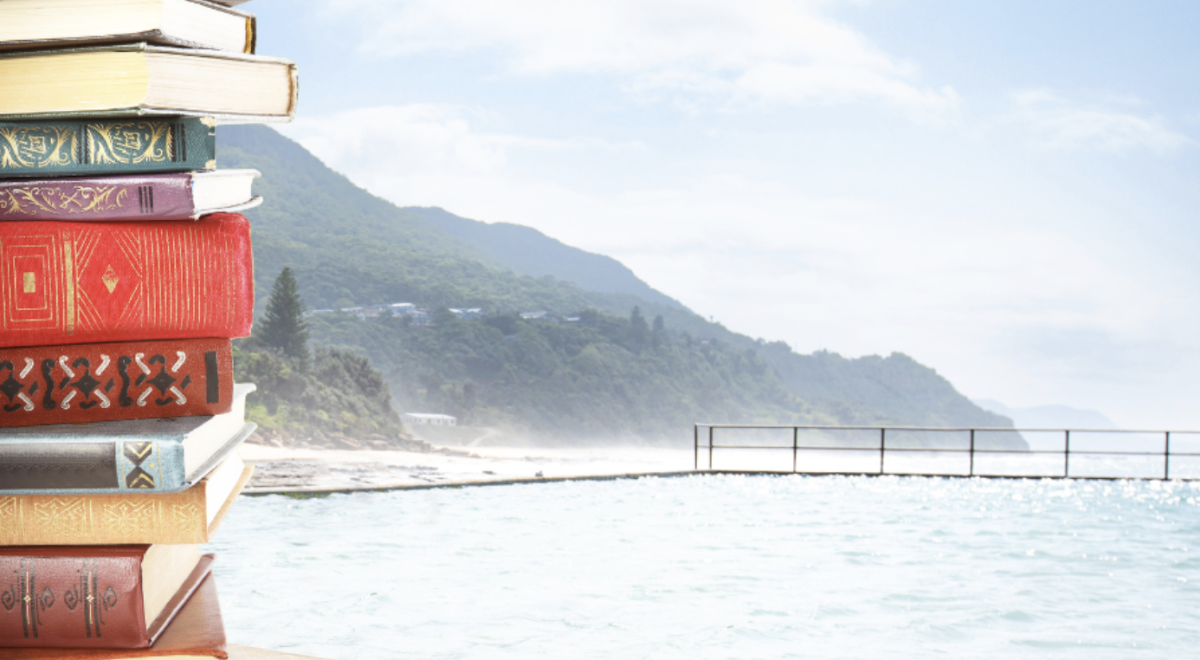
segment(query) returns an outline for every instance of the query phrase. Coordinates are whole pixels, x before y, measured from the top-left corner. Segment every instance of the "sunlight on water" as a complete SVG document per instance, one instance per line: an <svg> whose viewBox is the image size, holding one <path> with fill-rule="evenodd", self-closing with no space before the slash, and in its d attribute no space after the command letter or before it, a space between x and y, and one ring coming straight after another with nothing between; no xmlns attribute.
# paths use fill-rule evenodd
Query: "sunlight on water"
<svg viewBox="0 0 1200 660"><path fill-rule="evenodd" d="M216 567L230 642L345 660L400 658L844 658L901 657L1071 658L1188 657L1200 646L1200 483L833 477L699 476L345 495L303 501L274 496L240 499L211 548L220 555Z"/></svg>

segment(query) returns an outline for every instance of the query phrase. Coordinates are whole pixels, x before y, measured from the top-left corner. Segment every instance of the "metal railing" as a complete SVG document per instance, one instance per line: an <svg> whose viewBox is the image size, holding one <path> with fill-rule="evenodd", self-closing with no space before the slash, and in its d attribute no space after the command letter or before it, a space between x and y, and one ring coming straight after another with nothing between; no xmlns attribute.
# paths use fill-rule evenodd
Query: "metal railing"
<svg viewBox="0 0 1200 660"><path fill-rule="evenodd" d="M1200 461L1193 461L1191 476L1172 476L1172 459L1200 459L1200 431L1181 430L1047 429L911 427L803 425L793 426L710 424L697 423L694 427L694 468L701 470L701 453L707 452L707 470L769 472L815 474L1051 478L1150 479L1200 480ZM1071 457L1161 457L1161 473L1152 475L1108 476L1093 474L1072 474ZM791 469L751 470L717 467L714 457L717 450L791 450ZM1122 449L1072 448L1072 434L1079 436L1118 436L1141 435L1161 438L1162 449L1135 451ZM878 459L869 469L818 469L801 464L800 457L808 452L838 453L842 452L877 453ZM1043 455L1062 456L1061 467L1041 473L1018 472L979 468L978 461L985 457L1007 456L1011 458L1034 457ZM951 471L889 470L888 457L919 454L929 457L966 456L964 469ZM791 431L791 444L719 444L718 432L737 431ZM982 437L1017 439L1024 444L1026 434L1062 435L1061 449L998 447L977 443ZM866 446L851 446L844 444L813 445L800 443L801 431L826 436L853 433L877 435L877 439ZM897 435L918 435L924 440L949 433L965 435L964 446L952 447L911 446L897 445L894 440ZM1184 435L1194 451L1172 451L1172 436L1178 439ZM894 443L889 447L889 431Z"/></svg>

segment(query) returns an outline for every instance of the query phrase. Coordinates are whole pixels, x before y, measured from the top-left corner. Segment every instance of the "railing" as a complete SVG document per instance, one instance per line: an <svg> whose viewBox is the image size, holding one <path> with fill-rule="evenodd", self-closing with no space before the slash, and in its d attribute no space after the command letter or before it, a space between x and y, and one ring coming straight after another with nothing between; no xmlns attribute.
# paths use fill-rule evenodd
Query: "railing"
<svg viewBox="0 0 1200 660"><path fill-rule="evenodd" d="M702 452L706 454L708 470L800 473L813 474L1066 478L1200 479L1200 431L1156 431L1092 429L1035 429L848 426L803 425L799 426L698 424L694 428L694 468L700 471ZM741 467L722 465L714 458L717 451L743 454L754 449L790 453L790 471L776 460L771 469L746 469L744 459ZM759 441L790 432L790 442L767 444L720 444L738 432ZM829 459L849 454L865 458L849 469ZM1113 438L1128 439L1140 445L1136 450L1113 446ZM951 446L929 446L929 441L943 439L950 433L957 436ZM827 444L800 443L802 433L823 439ZM1172 474L1172 458L1184 468L1180 474ZM1090 463L1090 470L1078 470L1079 460ZM1048 438L1055 445L1061 436L1061 447L1046 448ZM818 454L825 461L800 460ZM1061 456L1061 462L1043 460L1047 456ZM1040 440L1035 448L1028 443L1030 436ZM918 460L900 460L901 468L889 464L905 457ZM1077 460L1077 471L1072 473L1072 456ZM1147 444L1162 445L1151 450L1142 448ZM849 445L847 436L857 436ZM1077 444L1071 448L1073 433ZM1139 462L1130 457L1143 457Z"/></svg>

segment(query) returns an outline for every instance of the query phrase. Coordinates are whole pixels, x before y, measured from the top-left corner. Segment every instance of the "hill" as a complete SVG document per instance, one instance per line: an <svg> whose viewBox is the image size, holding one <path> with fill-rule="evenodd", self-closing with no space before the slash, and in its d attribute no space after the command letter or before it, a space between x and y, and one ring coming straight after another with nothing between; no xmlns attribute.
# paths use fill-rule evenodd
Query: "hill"
<svg viewBox="0 0 1200 660"><path fill-rule="evenodd" d="M265 126L220 127L220 166L258 168L265 176L255 185L269 203L248 213L253 223L258 291L266 291L285 264L293 267L305 302L311 310L408 301L433 310L455 307L482 307L490 316L467 322L442 314L434 327L414 326L401 319L361 319L339 314L312 317L312 338L315 344L353 350L366 356L381 370L403 408L439 406L450 410L455 400L474 404L456 409L480 423L501 423L556 437L568 434L602 435L619 419L622 431L649 436L684 434L692 421L868 423L1008 427L1011 422L972 403L932 370L903 355L848 359L829 353L801 356L782 343L752 339L707 321L664 294L653 290L617 261L569 247L530 228L465 220L440 209L400 208L357 187L294 142ZM588 315L590 322L577 325L522 321L517 312L546 310L552 318ZM648 318L660 328L657 345L644 346L629 337L642 331L630 312L635 308L650 333Z"/></svg>
<svg viewBox="0 0 1200 660"><path fill-rule="evenodd" d="M654 289L640 279L628 268L613 258L588 252L568 246L531 228L508 223L490 224L457 216L440 208L409 207L404 209L417 215L445 234L466 244L483 257L516 273L536 278L546 276L573 283L587 291L635 295L645 301L682 309L681 303Z"/></svg>

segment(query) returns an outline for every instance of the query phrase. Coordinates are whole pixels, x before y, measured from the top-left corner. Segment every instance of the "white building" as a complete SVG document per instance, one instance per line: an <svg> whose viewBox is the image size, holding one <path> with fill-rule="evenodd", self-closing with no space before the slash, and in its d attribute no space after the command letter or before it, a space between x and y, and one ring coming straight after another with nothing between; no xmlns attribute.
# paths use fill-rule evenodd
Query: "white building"
<svg viewBox="0 0 1200 660"><path fill-rule="evenodd" d="M457 422L456 417L443 414L419 413L403 413L401 417L403 422L407 425L427 425L450 426L456 426Z"/></svg>

